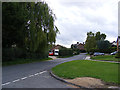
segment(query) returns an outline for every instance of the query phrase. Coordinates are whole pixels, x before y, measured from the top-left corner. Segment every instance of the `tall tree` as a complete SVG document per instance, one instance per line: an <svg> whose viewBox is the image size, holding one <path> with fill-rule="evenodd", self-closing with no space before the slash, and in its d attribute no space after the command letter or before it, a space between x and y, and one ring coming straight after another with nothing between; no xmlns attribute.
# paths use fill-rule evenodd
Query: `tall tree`
<svg viewBox="0 0 120 90"><path fill-rule="evenodd" d="M50 44L55 43L56 34L58 33L58 30L56 26L54 25L55 17L51 10L49 9L48 5L44 2L39 2L37 3L29 3L28 6L29 10L28 10L30 17L29 16L29 21L28 28L29 28L26 34L26 38L25 41L27 48L29 48L30 51L34 52L38 51L36 52L44 50L47 46L50 42ZM42 47L42 50L41 49Z"/></svg>
<svg viewBox="0 0 120 90"><path fill-rule="evenodd" d="M96 32L96 36L95 34L96 41L103 40L105 40L106 36L106 35L102 33L102 35L100 32Z"/></svg>
<svg viewBox="0 0 120 90"><path fill-rule="evenodd" d="M110 52L110 50L109 50L111 46L110 42L107 40L103 41L105 40L101 40L97 42L97 48L98 48L100 52Z"/></svg>
<svg viewBox="0 0 120 90"><path fill-rule="evenodd" d="M49 49L47 49L48 45L48 44L52 44L55 43L56 39L56 36L59 31L57 27L55 26L54 22L56 18L52 11L48 6L47 3L43 2L36 2L38 3L32 2L4 2L2 5L2 29L3 39L2 37L3 44L3 48L11 48L12 45L16 45L19 49L20 48L27 50L28 52L35 53L43 53Z"/></svg>
<svg viewBox="0 0 120 90"><path fill-rule="evenodd" d="M91 32L88 32L87 34L87 38L85 43L85 47L87 52L93 52L99 50L101 52L105 50L109 50L107 49L111 46L109 46L109 41L105 41L106 35L102 33L102 35L100 32L96 32L95 34ZM104 45L105 45L105 46L104 47Z"/></svg>
<svg viewBox="0 0 120 90"><path fill-rule="evenodd" d="M87 38L85 42L85 47L87 52L91 52L92 50L92 49L96 48L96 40L94 34L95 33L89 32L87 34Z"/></svg>

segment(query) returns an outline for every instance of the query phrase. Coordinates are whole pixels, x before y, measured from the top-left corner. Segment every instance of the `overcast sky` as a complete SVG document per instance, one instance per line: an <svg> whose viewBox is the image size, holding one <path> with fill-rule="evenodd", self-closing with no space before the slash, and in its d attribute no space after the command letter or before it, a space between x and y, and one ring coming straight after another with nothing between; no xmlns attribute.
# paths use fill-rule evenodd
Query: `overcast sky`
<svg viewBox="0 0 120 90"><path fill-rule="evenodd" d="M77 42L85 42L87 36L87 32L91 31L95 33L95 32L100 31L101 33L105 33L107 36L106 40L107 40L111 41L109 42L116 41L118 34L118 1L120 0L43 0L47 2L49 6L53 11L54 14L56 15L57 19L55 22L55 24L58 28L60 32L61 33L57 35L56 44L65 45L63 46L69 47L72 45L70 44L74 44Z"/></svg>

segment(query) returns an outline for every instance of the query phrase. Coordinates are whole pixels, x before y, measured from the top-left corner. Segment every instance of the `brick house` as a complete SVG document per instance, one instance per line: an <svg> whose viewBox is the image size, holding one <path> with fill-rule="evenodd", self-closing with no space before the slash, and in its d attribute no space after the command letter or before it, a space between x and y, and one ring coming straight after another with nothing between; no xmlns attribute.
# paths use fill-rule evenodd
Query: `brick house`
<svg viewBox="0 0 120 90"><path fill-rule="evenodd" d="M71 46L74 48L76 48L80 50L81 51L85 51L84 45L85 46L84 42L82 43L77 42L77 44L72 44Z"/></svg>

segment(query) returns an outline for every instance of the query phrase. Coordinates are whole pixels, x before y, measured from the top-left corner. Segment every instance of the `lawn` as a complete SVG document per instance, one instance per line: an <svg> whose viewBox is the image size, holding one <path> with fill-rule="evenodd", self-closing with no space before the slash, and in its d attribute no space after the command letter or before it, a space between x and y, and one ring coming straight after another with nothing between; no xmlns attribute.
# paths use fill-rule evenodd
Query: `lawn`
<svg viewBox="0 0 120 90"><path fill-rule="evenodd" d="M101 60L114 61L120 61L120 58L115 58L115 55L105 55L103 56L95 56L91 57L91 59L96 60Z"/></svg>
<svg viewBox="0 0 120 90"><path fill-rule="evenodd" d="M91 77L100 79L106 82L117 84L119 83L120 85L120 81L118 81L118 65L119 65L118 63L102 62L93 61L85 60L76 60L74 61L66 62L57 66L53 68L52 69L53 73L58 76L63 78L72 79L76 78L77 77Z"/></svg>
<svg viewBox="0 0 120 90"><path fill-rule="evenodd" d="M29 63L36 62L44 61L48 60L52 60L52 58L47 58L43 59L18 59L11 61L6 62L2 62L2 66L14 65L19 64Z"/></svg>

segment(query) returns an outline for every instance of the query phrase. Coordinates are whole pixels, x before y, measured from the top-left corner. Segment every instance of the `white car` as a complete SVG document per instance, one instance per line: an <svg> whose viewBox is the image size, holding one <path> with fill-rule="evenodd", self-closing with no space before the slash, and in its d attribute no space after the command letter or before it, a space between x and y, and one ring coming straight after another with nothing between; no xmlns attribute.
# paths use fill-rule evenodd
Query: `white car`
<svg viewBox="0 0 120 90"><path fill-rule="evenodd" d="M116 51L109 54L114 55L118 52Z"/></svg>
<svg viewBox="0 0 120 90"><path fill-rule="evenodd" d="M104 55L104 53L96 52L93 54L95 56Z"/></svg>
<svg viewBox="0 0 120 90"><path fill-rule="evenodd" d="M59 54L59 49L55 49L54 51L54 55L58 56Z"/></svg>

